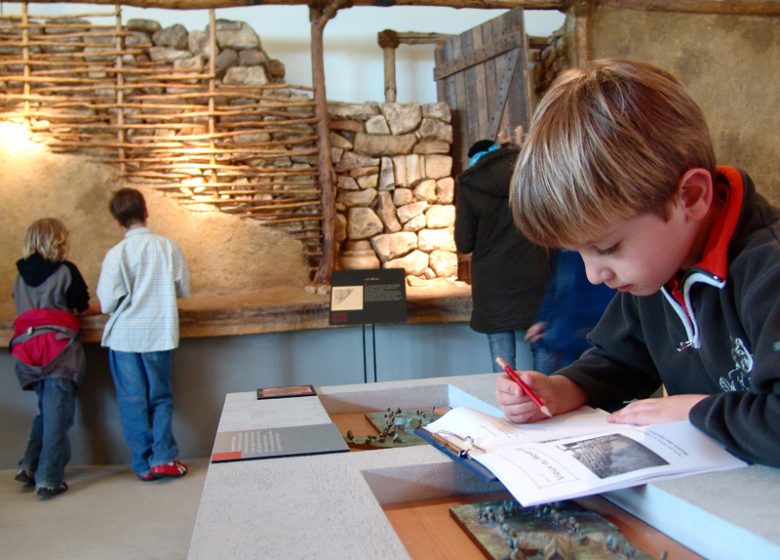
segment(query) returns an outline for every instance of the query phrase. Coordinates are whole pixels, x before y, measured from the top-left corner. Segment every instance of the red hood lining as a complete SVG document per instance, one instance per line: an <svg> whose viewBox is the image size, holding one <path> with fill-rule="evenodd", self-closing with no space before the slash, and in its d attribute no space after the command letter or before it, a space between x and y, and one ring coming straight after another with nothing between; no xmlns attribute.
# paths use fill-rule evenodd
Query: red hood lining
<svg viewBox="0 0 780 560"><path fill-rule="evenodd" d="M744 199L744 186L742 176L736 168L728 166L717 166L714 186L715 196L719 196L724 200L724 204L713 221L700 261L693 266L710 273L722 279L726 279L728 268L728 247L736 229ZM684 305L684 301L680 289L680 280L676 277L670 280L667 287L677 300ZM725 183L719 180L725 177Z"/></svg>

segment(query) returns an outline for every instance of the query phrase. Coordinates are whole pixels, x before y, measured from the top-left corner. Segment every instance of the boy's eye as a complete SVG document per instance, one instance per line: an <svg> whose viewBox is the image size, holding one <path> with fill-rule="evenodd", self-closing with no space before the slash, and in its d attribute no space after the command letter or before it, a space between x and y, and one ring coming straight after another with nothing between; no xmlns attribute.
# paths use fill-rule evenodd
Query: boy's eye
<svg viewBox="0 0 780 560"><path fill-rule="evenodd" d="M601 256L607 256L612 254L616 252L618 245L616 244L612 246L604 249L596 249L598 254Z"/></svg>

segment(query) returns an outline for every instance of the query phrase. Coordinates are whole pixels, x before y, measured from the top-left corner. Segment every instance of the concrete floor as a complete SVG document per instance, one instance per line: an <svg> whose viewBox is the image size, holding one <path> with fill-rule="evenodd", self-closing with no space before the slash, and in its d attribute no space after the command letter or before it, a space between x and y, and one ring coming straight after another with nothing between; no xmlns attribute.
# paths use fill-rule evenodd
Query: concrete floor
<svg viewBox="0 0 780 560"><path fill-rule="evenodd" d="M13 479L17 470L0 470L0 538L2 558L21 560L77 559L82 560L174 560L186 558L208 465L208 459L184 460L191 469L184 478L144 482L137 479L125 465L70 467L66 470L66 481L70 488L66 493L45 501Z"/></svg>

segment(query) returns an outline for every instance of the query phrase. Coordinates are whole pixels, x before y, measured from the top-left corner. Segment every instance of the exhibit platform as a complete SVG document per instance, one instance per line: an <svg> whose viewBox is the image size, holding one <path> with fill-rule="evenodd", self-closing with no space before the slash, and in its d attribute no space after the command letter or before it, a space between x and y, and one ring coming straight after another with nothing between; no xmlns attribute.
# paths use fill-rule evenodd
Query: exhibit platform
<svg viewBox="0 0 780 560"><path fill-rule="evenodd" d="M321 293L310 287L274 287L247 292L222 294L196 293L187 298L179 299L180 334L183 339L296 331L327 328L329 324L330 297L328 293ZM409 324L436 323L467 323L470 318L472 304L470 286L462 282L452 282L441 280L406 287L406 294ZM100 342L108 315L101 314L81 318L82 327L80 336L81 342ZM11 298L0 304L0 339L9 340L13 336L14 306Z"/></svg>
<svg viewBox="0 0 780 560"><path fill-rule="evenodd" d="M188 556L189 560L272 558L392 559L452 557L444 548L464 537L449 525L426 524L426 512L450 503L461 503L502 492L499 482L489 482L429 445L318 455L212 463L208 469ZM657 551L668 552L668 558L780 558L780 470L757 466L732 471L685 477L606 494L612 516L626 520L623 529L637 524L646 526L637 530ZM493 396L494 374L319 387L317 396L257 400L255 391L226 395L218 432L313 425L331 422L356 422L364 413L396 409L467 406L498 415ZM414 510L410 517L399 515L411 505Z"/></svg>

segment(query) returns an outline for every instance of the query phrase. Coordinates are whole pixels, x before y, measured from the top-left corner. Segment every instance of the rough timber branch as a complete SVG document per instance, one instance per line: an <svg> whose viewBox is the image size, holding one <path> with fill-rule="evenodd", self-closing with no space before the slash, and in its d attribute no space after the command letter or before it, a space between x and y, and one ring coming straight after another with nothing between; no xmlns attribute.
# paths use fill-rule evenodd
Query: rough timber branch
<svg viewBox="0 0 780 560"><path fill-rule="evenodd" d="M780 2L776 0L353 0L346 6L378 6L382 7L403 6L433 6L459 8L508 9L519 7L530 10L551 10L567 11L571 9L579 10L598 5L609 5L642 10L710 14L755 15L780 16ZM203 9L266 5L306 5L315 9L322 9L333 3L325 0L314 0L307 2L296 0L127 0L119 3L125 5L146 8L179 9ZM83 0L32 0L41 3L83 3ZM116 4L116 0L90 0L95 4Z"/></svg>

